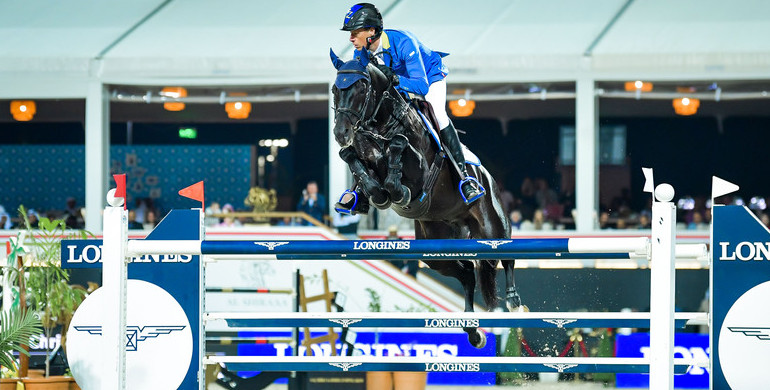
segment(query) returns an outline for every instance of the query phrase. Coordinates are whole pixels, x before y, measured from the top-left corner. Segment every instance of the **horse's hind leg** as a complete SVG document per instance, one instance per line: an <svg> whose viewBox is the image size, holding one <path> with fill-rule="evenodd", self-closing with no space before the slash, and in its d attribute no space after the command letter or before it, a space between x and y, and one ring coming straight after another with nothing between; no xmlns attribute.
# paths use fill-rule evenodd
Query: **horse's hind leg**
<svg viewBox="0 0 770 390"><path fill-rule="evenodd" d="M424 261L424 263L444 276L452 277L458 280L461 284L464 292L465 304L464 312L473 312L476 280L475 275L475 268L473 262L462 260L448 261ZM455 230L447 224L435 222L417 222L415 226L416 238L419 239L423 238L456 237ZM469 343L476 348L483 348L486 344L486 336L475 327L462 328L468 335Z"/></svg>
<svg viewBox="0 0 770 390"><path fill-rule="evenodd" d="M473 312L475 288L476 281L473 262L467 261L448 261L424 261L428 266L443 275L455 278L461 283L464 292L465 304L464 312ZM486 336L475 327L462 328L468 335L469 344L477 348L483 348L486 344Z"/></svg>
<svg viewBox="0 0 770 390"><path fill-rule="evenodd" d="M506 281L505 301L507 309L511 312L518 311L528 311L526 306L522 306L522 302L517 290L515 283L514 272L514 268L515 260L503 260L502 264L505 271Z"/></svg>

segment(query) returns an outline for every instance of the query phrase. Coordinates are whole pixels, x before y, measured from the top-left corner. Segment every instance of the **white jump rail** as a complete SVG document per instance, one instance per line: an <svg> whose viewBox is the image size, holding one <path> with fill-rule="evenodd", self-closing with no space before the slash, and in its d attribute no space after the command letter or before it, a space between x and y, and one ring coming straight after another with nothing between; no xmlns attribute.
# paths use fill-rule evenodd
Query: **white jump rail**
<svg viewBox="0 0 770 390"><path fill-rule="evenodd" d="M601 327L622 328L649 328L651 316L649 312L463 312L459 313L443 312L430 313L420 312L390 313L356 312L258 313L230 312L209 312L204 314L204 322L225 321L231 328L246 327L252 328L261 327L316 327L320 328L337 327L373 328L384 327L429 328L501 327L510 328L597 328ZM703 324L707 319L705 313L691 312L678 312L674 314L675 327L682 328L688 325Z"/></svg>

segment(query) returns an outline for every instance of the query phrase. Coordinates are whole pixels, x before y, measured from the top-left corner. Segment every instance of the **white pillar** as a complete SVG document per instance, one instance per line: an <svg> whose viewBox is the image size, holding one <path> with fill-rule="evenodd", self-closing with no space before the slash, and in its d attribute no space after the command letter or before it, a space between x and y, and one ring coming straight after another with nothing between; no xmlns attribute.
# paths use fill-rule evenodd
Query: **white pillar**
<svg viewBox="0 0 770 390"><path fill-rule="evenodd" d="M675 205L670 201L673 197L673 190L668 194L659 194L660 190L656 189L656 197L659 201L652 203L652 240L650 308L650 389L673 389L674 343L675 272L675 238L676 210ZM657 187L666 186L670 188L666 183Z"/></svg>
<svg viewBox="0 0 770 390"><path fill-rule="evenodd" d="M108 188L110 131L109 133L109 96L104 84L94 78L89 84L86 102L85 135L85 172L86 176L85 213L85 229L95 233L102 230L101 221L101 211L105 205L104 195Z"/></svg>
<svg viewBox="0 0 770 390"><path fill-rule="evenodd" d="M328 148L329 152L328 161L329 170L328 174L329 192L329 207L330 213L334 212L334 205L337 201L344 190L348 188L350 184L350 173L346 163L339 157L340 148L335 139L333 130L335 124L333 106L334 102L331 90L333 84L329 84L329 144Z"/></svg>
<svg viewBox="0 0 770 390"><path fill-rule="evenodd" d="M598 178L599 174L598 153L599 136L598 125L598 99L595 93L595 80L591 78L579 78L576 83L576 145L575 188L577 213L576 220L576 230L580 232L592 231L597 228L598 196Z"/></svg>
<svg viewBox="0 0 770 390"><path fill-rule="evenodd" d="M103 336L104 338L103 357L105 371L101 378L101 387L105 389L112 389L121 390L125 389L126 367L126 349L127 271L127 211L122 207L105 207L104 212L104 220L102 258L103 267L102 274L102 286L105 290L105 302L115 302L104 308Z"/></svg>

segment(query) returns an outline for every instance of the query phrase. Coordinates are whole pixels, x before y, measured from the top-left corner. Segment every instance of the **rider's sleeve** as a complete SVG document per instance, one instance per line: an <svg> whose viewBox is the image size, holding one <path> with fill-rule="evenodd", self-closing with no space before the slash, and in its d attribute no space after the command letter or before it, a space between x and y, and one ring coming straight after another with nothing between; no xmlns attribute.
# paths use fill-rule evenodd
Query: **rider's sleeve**
<svg viewBox="0 0 770 390"><path fill-rule="evenodd" d="M399 83L398 88L405 91L421 95L427 94L429 89L429 84L425 68L417 41L413 38L408 36L407 38L400 41L396 47L399 52L399 56L405 63L407 72L407 76L399 75Z"/></svg>

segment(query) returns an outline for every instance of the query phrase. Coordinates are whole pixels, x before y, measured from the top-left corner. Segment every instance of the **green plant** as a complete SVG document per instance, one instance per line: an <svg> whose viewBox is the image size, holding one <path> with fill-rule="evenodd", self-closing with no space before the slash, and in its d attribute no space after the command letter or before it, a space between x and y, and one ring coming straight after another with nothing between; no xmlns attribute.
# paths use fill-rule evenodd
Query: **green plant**
<svg viewBox="0 0 770 390"><path fill-rule="evenodd" d="M29 344L31 339L39 334L42 329L40 320L30 312L23 313L17 309L0 312L0 365L10 370L12 376L18 369L13 354L13 350L29 356L29 353L21 346Z"/></svg>
<svg viewBox="0 0 770 390"><path fill-rule="evenodd" d="M39 220L37 230L33 230L27 217L23 205L18 209L24 220L27 233L28 256L32 262L31 266L24 268L27 277L26 284L26 291L29 298L30 309L39 314L45 336L50 339L57 325L62 325L62 345L65 341L67 328L74 312L87 294L84 289L69 285L69 272L60 266L61 243L62 238L87 238L90 233L83 231L67 232L64 219L52 220L43 216ZM46 343L46 355L50 357L51 350L50 343ZM46 377L49 376L49 359L46 359Z"/></svg>
<svg viewBox="0 0 770 390"><path fill-rule="evenodd" d="M378 292L370 288L366 288L365 290L369 295L370 301L368 305L369 312L381 312L381 298Z"/></svg>

